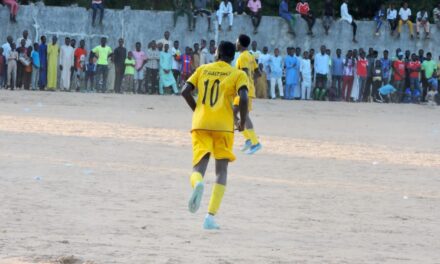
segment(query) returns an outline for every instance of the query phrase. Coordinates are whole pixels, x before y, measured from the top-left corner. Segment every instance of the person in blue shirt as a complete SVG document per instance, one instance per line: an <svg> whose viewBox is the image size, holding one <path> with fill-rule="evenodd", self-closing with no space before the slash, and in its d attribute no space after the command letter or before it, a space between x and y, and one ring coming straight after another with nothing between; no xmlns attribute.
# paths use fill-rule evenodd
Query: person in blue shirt
<svg viewBox="0 0 440 264"><path fill-rule="evenodd" d="M278 86L279 94L282 99L284 97L284 93L282 81L283 69L283 60L281 56L279 56L279 50L277 47L274 51L274 55L270 57L269 64L270 74L271 80L270 95L271 99L276 99L275 89L276 83Z"/></svg>
<svg viewBox="0 0 440 264"><path fill-rule="evenodd" d="M85 90L88 92L93 92L94 90L95 82L94 84L94 79L96 71L96 64L94 63L93 56L89 56L89 61L85 68L86 68L85 85ZM90 89L88 89L88 84L90 80Z"/></svg>
<svg viewBox="0 0 440 264"><path fill-rule="evenodd" d="M34 48L31 54L32 63L32 67L31 84L32 90L38 90L38 84L40 64L39 45L38 43L34 43Z"/></svg>
<svg viewBox="0 0 440 264"><path fill-rule="evenodd" d="M282 0L279 6L279 16L285 20L287 21L289 27L289 31L288 33L292 34L294 37L295 35L294 29L295 25L295 17L289 12L289 8L288 1L286 0Z"/></svg>
<svg viewBox="0 0 440 264"><path fill-rule="evenodd" d="M286 86L285 99L289 100L293 100L294 98L295 92L295 88L298 82L298 73L297 69L298 61L296 57L294 55L294 48L290 47L286 49L288 54L286 57L284 61L285 66L286 70Z"/></svg>
<svg viewBox="0 0 440 264"><path fill-rule="evenodd" d="M339 100L341 96L342 81L344 68L344 64L343 59L341 56L342 52L341 49L337 49L336 52L336 57L332 58L331 68L332 80L332 88L335 89L334 99Z"/></svg>
<svg viewBox="0 0 440 264"><path fill-rule="evenodd" d="M46 36L41 36L41 42L39 46L39 52L40 59L39 57L40 66L38 82L40 90L44 90L47 85L47 62L48 56L47 58L47 53Z"/></svg>
<svg viewBox="0 0 440 264"><path fill-rule="evenodd" d="M379 32L381 27L383 24L383 22L386 18L386 12L384 4L383 6L382 4L380 8L376 13L374 19L376 23L376 30L375 32L376 36L379 36Z"/></svg>
<svg viewBox="0 0 440 264"><path fill-rule="evenodd" d="M391 61L388 57L389 55L389 51L388 50L384 50L383 54L383 58L381 58L382 72L382 79L383 85L389 84L390 80L391 65Z"/></svg>

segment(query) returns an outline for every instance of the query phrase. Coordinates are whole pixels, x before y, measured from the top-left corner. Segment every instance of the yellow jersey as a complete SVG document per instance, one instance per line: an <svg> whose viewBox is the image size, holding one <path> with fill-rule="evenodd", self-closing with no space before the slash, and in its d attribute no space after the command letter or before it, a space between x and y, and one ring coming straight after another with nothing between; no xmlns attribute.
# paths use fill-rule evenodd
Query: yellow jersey
<svg viewBox="0 0 440 264"><path fill-rule="evenodd" d="M249 88L248 86L249 92L249 97L255 98L256 96L255 92L254 79L254 73L257 68L258 70L258 66L255 58L248 50L244 50L239 56L236 62L236 67L241 70L246 69L247 69L247 74L249 82Z"/></svg>
<svg viewBox="0 0 440 264"><path fill-rule="evenodd" d="M244 86L248 87L248 79L246 74L242 71L236 69L224 61L219 61L214 63L202 65L196 71L188 80L198 91L198 96L192 122L192 130L203 130L229 132L234 132L233 101L234 97L237 96L239 89Z"/></svg>

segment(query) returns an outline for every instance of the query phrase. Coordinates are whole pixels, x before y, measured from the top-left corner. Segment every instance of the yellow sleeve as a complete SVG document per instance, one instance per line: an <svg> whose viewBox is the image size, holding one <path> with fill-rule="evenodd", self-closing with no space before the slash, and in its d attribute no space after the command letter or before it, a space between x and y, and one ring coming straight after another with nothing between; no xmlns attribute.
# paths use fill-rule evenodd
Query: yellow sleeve
<svg viewBox="0 0 440 264"><path fill-rule="evenodd" d="M243 56L240 55L237 60L236 63L236 68L238 69L242 69L243 67Z"/></svg>
<svg viewBox="0 0 440 264"><path fill-rule="evenodd" d="M196 89L198 89L198 87L197 87L201 72L203 67L198 67L198 68L191 76L187 81L187 82L192 84L195 88Z"/></svg>
<svg viewBox="0 0 440 264"><path fill-rule="evenodd" d="M237 94L238 94L239 89L243 87L244 86L246 86L247 89L249 89L248 81L248 77L247 76L243 71L239 71L235 85L235 89Z"/></svg>

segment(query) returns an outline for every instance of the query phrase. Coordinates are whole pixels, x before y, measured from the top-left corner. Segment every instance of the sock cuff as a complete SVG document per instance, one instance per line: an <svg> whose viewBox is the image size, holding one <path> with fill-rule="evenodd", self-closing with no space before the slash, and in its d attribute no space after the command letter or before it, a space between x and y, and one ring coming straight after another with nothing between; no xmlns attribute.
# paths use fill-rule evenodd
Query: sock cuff
<svg viewBox="0 0 440 264"><path fill-rule="evenodd" d="M201 173L197 172L193 172L191 175L190 180L192 188L194 188L197 183L203 181L203 177Z"/></svg>

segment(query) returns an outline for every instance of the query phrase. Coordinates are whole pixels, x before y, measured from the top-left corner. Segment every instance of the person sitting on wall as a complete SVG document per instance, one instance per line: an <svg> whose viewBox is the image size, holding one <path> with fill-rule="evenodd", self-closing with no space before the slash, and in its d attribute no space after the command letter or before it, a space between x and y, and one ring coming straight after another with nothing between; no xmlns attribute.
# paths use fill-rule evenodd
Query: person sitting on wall
<svg viewBox="0 0 440 264"><path fill-rule="evenodd" d="M19 5L16 0L3 0L2 3L10 8L10 21L14 23L16 23L16 16L18 12L19 6Z"/></svg>
<svg viewBox="0 0 440 264"><path fill-rule="evenodd" d="M205 15L206 15L208 22L208 31L211 32L211 16L212 14L210 10L208 8L207 10L207 5L211 6L211 0L196 0L194 1L193 18L193 30L195 29L196 25L196 20L199 15L202 17Z"/></svg>
<svg viewBox="0 0 440 264"><path fill-rule="evenodd" d="M261 11L262 7L261 1L259 0L249 0L248 5L249 10L253 26L254 26L254 34L257 34L258 32L258 28L260 24L262 17Z"/></svg>
<svg viewBox="0 0 440 264"><path fill-rule="evenodd" d="M104 12L104 0L92 0L92 8L93 12L92 19L92 24L93 28L95 26L95 22L98 9L99 11L100 9L100 18L99 22L101 26L102 24Z"/></svg>
<svg viewBox="0 0 440 264"><path fill-rule="evenodd" d="M232 3L228 0L223 0L220 4L219 8L217 11L217 17L219 26L218 28L220 32L222 29L221 24L222 26L222 23L223 17L227 16L229 20L229 26L228 31L230 31L232 30L233 20L234 15L233 14L233 10Z"/></svg>
<svg viewBox="0 0 440 264"><path fill-rule="evenodd" d="M288 33L292 34L294 37L295 35L294 29L295 25L295 18L289 11L289 4L287 0L282 0L279 6L279 16L284 19L288 23L289 29Z"/></svg>
<svg viewBox="0 0 440 264"><path fill-rule="evenodd" d="M174 0L173 2L175 10L173 15L174 27L176 27L178 17L181 16L187 15L189 31L193 31L192 25L193 15L191 11L192 9L192 4L191 0Z"/></svg>
<svg viewBox="0 0 440 264"><path fill-rule="evenodd" d="M313 36L313 32L312 30L316 20L311 11L307 0L302 0L300 1L299 1L296 7L296 10L306 22L308 26L308 35Z"/></svg>

